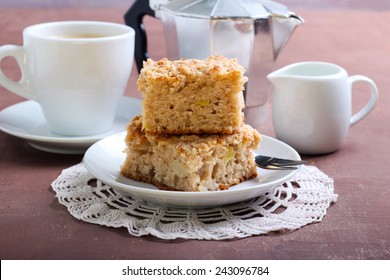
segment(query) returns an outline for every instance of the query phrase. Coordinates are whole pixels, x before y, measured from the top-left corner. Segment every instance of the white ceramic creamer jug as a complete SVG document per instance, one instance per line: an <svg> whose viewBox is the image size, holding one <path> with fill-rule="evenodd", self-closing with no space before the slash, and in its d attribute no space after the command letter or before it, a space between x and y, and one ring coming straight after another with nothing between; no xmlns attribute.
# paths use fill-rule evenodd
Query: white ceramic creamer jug
<svg viewBox="0 0 390 280"><path fill-rule="evenodd" d="M365 117L375 107L378 97L378 91L374 82L370 79L361 75L349 76L346 70L337 65L323 62L302 62L289 65L268 75L268 78L274 86L274 91L272 105L272 116L274 128L277 138L289 144L302 154L322 154L336 151L344 141L347 135L349 128ZM352 84L359 81L367 83L370 90L370 97L368 103L356 114L352 115Z"/></svg>

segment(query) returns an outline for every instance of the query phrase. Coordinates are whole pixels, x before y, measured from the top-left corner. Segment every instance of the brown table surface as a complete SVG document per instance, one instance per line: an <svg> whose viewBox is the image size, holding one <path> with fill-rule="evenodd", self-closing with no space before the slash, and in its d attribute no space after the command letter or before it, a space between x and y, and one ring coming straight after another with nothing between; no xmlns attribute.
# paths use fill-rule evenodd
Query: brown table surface
<svg viewBox="0 0 390 280"><path fill-rule="evenodd" d="M129 235L126 229L115 229L83 222L72 217L63 206L59 204L50 185L62 170L80 162L83 156L67 156L48 153L34 149L24 140L0 131L0 259L390 259L390 96L387 92L390 88L390 11L295 9L305 20L305 24L298 28L277 62L276 68L295 61L318 60L333 62L345 67L350 74L364 74L375 80L380 91L379 104L369 116L351 129L347 139L339 151L328 155L304 158L334 179L338 201L329 208L322 222L306 226L293 232L273 234L226 241L209 241L187 240L165 241L149 236L140 238ZM70 8L44 9L10 9L0 9L0 44L22 44L21 32L26 26L40 22L62 20L101 20L123 23L124 8L113 8L75 9ZM161 23L149 18L145 23L150 35L149 43L151 56L157 59L165 55ZM0 87L0 110L24 100ZM367 100L364 87L356 87L354 111ZM2 62L3 70L13 77L18 77L17 68L8 58ZM126 94L130 96L139 96L135 86L137 72L133 71ZM273 136L272 126L269 120L261 132Z"/></svg>

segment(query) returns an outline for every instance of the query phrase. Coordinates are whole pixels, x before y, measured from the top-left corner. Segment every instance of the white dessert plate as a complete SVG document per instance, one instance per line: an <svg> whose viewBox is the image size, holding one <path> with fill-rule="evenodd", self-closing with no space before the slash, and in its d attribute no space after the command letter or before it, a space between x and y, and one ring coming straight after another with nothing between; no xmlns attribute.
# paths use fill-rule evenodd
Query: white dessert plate
<svg viewBox="0 0 390 280"><path fill-rule="evenodd" d="M12 105L4 109L0 112L0 129L6 133L27 140L30 145L40 150L56 153L65 154L82 154L95 142L109 136L125 130L127 125L132 118L141 113L141 100L136 98L127 97L123 97L117 111L113 126L110 130L100 134L80 137L68 137L50 132L47 126L43 113L39 104L34 101L26 101Z"/></svg>
<svg viewBox="0 0 390 280"><path fill-rule="evenodd" d="M270 190L274 187L287 181L294 175L297 170L272 171L260 169L258 171L259 175L258 177L233 186L227 190L222 191L202 192L188 192L160 190L153 185L132 180L120 175L120 167L125 159L124 149L125 147L124 139L127 132L123 132L108 137L99 141L90 147L85 154L84 159L84 163L88 171L98 179L104 183L113 187L122 192L124 192L134 198L139 199L153 203L171 207L190 208L205 208L216 207L251 199L263 194ZM260 149L254 152L258 154L278 157L299 160L300 156L293 148L282 142L271 137L263 136L263 140Z"/></svg>

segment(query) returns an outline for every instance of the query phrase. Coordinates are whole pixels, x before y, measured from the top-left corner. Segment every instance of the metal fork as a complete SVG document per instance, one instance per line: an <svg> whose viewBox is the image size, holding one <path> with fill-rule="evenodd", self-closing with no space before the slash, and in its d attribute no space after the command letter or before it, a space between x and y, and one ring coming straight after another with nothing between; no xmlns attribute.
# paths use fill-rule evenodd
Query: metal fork
<svg viewBox="0 0 390 280"><path fill-rule="evenodd" d="M258 167L265 169L276 170L292 170L297 169L297 166L305 163L308 161L300 160L296 160L282 159L278 158L259 155L255 156L255 161Z"/></svg>

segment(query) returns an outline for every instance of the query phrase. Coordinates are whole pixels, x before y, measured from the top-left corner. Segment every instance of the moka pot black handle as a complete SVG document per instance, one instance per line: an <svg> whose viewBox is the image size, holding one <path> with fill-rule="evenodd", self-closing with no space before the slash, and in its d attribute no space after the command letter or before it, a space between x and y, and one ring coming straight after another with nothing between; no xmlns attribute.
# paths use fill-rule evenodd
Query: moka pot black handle
<svg viewBox="0 0 390 280"><path fill-rule="evenodd" d="M125 22L128 26L132 27L135 31L135 43L134 58L139 72L143 66L143 61L147 60L149 57L147 50L147 37L145 29L143 23L143 18L146 14L155 18L155 12L150 8L149 4L149 0L136 0L126 13L124 17Z"/></svg>

